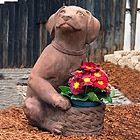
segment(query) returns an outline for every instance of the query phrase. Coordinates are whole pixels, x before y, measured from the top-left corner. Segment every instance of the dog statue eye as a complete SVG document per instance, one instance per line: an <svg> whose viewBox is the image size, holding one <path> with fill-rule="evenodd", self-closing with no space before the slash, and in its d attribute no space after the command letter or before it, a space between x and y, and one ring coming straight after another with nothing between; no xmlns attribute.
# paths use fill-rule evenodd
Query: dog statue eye
<svg viewBox="0 0 140 140"><path fill-rule="evenodd" d="M89 16L90 14L90 12L86 10L86 12Z"/></svg>
<svg viewBox="0 0 140 140"><path fill-rule="evenodd" d="M65 13L65 10L62 10L58 13L63 14Z"/></svg>
<svg viewBox="0 0 140 140"><path fill-rule="evenodd" d="M81 16L85 16L81 11L77 11L77 15L78 14Z"/></svg>

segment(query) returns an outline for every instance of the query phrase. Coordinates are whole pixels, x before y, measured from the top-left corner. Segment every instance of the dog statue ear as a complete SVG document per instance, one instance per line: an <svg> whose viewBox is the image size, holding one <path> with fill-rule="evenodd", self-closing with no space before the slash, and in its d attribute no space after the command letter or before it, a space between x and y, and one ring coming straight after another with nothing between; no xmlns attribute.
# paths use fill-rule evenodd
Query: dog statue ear
<svg viewBox="0 0 140 140"><path fill-rule="evenodd" d="M86 43L88 44L94 41L98 35L100 28L100 23L96 18L91 15L90 14L89 20L87 26L87 30Z"/></svg>
<svg viewBox="0 0 140 140"><path fill-rule="evenodd" d="M55 29L56 19L55 18L60 10L65 8L67 6L64 6L59 9L58 10L56 13L51 16L50 17L48 20L47 24L47 28L50 34L51 41L52 40L53 40L55 36Z"/></svg>
<svg viewBox="0 0 140 140"><path fill-rule="evenodd" d="M51 40L53 40L55 35L55 28L54 30L55 24L55 14L54 14L51 16L50 17L48 20L47 25L48 32L49 30Z"/></svg>

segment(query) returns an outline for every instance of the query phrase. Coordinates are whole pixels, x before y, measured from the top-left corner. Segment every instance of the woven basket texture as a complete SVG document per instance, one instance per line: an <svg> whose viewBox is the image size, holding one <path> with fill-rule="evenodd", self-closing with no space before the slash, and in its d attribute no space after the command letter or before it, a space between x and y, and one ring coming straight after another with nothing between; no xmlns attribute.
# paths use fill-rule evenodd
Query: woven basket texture
<svg viewBox="0 0 140 140"><path fill-rule="evenodd" d="M84 134L91 135L100 135L102 132L103 125L105 113L105 108L106 106L103 102L101 105L94 107L82 108L78 108L72 107L68 110L67 111L63 111L58 109L50 108L47 109L48 114L47 117L54 121L60 122L62 123L64 127L63 134L69 134L67 135L75 134L80 135Z"/></svg>

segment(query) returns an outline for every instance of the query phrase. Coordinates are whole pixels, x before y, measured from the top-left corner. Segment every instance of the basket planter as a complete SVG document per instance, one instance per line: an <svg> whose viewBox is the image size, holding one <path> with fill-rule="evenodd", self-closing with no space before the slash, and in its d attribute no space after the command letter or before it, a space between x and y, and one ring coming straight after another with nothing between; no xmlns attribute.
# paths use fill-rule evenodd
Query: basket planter
<svg viewBox="0 0 140 140"><path fill-rule="evenodd" d="M48 111L48 116L51 120L59 122L62 122L64 126L63 133L63 134L67 134L70 135L75 134L79 135L79 136L83 134L92 135L100 135L102 132L103 125L105 113L105 106L107 106L103 103L100 104L100 105L93 107L86 107L82 108L72 107L68 110L67 111L63 111L58 109L50 108Z"/></svg>

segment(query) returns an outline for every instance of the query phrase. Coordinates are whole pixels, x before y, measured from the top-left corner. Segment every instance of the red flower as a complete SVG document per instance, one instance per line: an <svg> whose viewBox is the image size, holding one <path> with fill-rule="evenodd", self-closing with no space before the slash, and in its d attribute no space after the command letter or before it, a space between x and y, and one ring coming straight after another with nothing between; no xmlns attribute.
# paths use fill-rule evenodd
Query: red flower
<svg viewBox="0 0 140 140"><path fill-rule="evenodd" d="M83 70L77 70L71 73L71 74L75 76L80 78L81 76L82 78Z"/></svg>
<svg viewBox="0 0 140 140"><path fill-rule="evenodd" d="M108 76L105 71L100 68L100 71L104 73L107 78L108 78Z"/></svg>
<svg viewBox="0 0 140 140"><path fill-rule="evenodd" d="M84 85L92 85L92 83L91 76L89 75L85 76L82 77Z"/></svg>
<svg viewBox="0 0 140 140"><path fill-rule="evenodd" d="M86 76L90 74L89 72L85 71L84 71L83 75Z"/></svg>
<svg viewBox="0 0 140 140"><path fill-rule="evenodd" d="M97 87L101 89L105 89L108 95L109 93L110 95L110 90L108 86L108 78L106 73L98 66L91 62L85 62L81 67L80 65L80 69L73 72L72 71L72 75L75 75L71 78L70 78L68 83L70 87L71 91L73 94L77 94L83 92L84 88L85 85L90 86L92 86Z"/></svg>
<svg viewBox="0 0 140 140"><path fill-rule="evenodd" d="M96 65L94 63L90 62L84 62L82 66L80 66L80 69L82 69L93 72L96 71L92 68L95 68Z"/></svg>
<svg viewBox="0 0 140 140"><path fill-rule="evenodd" d="M95 76L97 80L100 80L107 79L107 77L104 72L100 71L92 73L92 76Z"/></svg>
<svg viewBox="0 0 140 140"><path fill-rule="evenodd" d="M84 85L93 85L93 83L96 79L96 78L90 75L87 75L82 77Z"/></svg>
<svg viewBox="0 0 140 140"><path fill-rule="evenodd" d="M74 79L71 78L69 81L69 83L68 83L70 87L71 91L73 94L77 94L83 92L83 80L78 78L74 77Z"/></svg>
<svg viewBox="0 0 140 140"><path fill-rule="evenodd" d="M93 86L96 87L100 88L101 89L105 89L107 87L108 83L107 79L102 79L104 80L99 80L98 82L98 80L94 82L93 81Z"/></svg>

